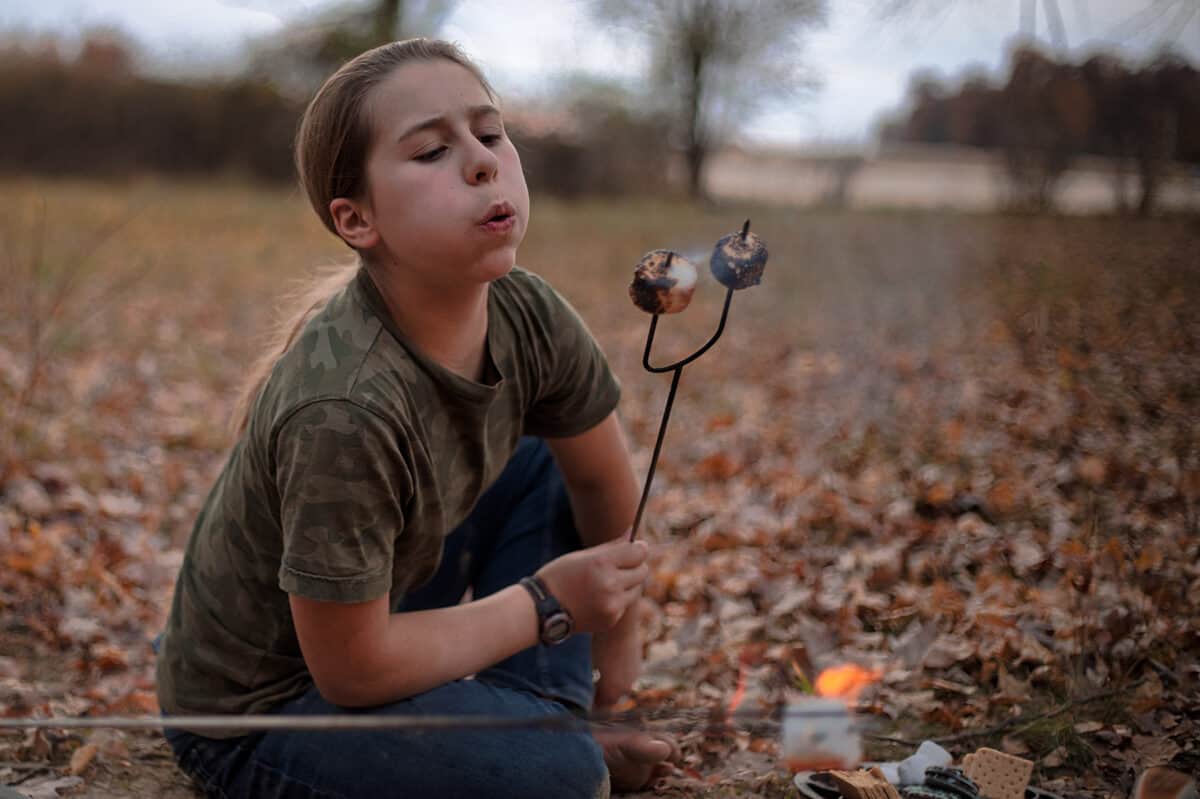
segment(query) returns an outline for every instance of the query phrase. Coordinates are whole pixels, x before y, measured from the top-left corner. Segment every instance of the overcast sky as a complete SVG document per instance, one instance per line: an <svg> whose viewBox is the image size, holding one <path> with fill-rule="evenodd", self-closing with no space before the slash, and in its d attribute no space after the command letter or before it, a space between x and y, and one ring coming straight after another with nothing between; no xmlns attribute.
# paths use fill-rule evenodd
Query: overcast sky
<svg viewBox="0 0 1200 799"><path fill-rule="evenodd" d="M913 0L911 12L900 18L881 18L884 0L829 0L828 24L807 34L802 54L821 85L803 100L788 103L754 121L749 132L753 138L766 141L838 144L865 141L879 115L900 105L912 71L923 69L954 77L973 65L995 74L1004 69L1007 45L1022 26L1021 6L1033 0ZM249 37L267 35L339 0L0 0L0 29L30 34L58 32L72 36L89 27L108 25L125 31L143 47L151 63L178 71L198 62L235 59ZM552 76L570 68L634 80L644 64L643 53L597 30L586 12L586 0L461 0L440 35L458 42L481 63L503 95L535 92ZM1137 59L1169 43L1200 65L1200 0L1059 0L1069 52L1076 55L1105 45ZM1036 35L1049 46L1053 43L1043 1L1037 3Z"/></svg>

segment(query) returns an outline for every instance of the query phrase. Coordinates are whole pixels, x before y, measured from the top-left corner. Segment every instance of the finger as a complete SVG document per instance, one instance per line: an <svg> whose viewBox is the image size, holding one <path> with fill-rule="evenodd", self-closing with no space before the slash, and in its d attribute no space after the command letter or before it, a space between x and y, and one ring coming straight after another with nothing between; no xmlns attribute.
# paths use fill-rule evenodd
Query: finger
<svg viewBox="0 0 1200 799"><path fill-rule="evenodd" d="M639 583L623 590L620 595L620 601L622 606L626 612L635 605L642 595L643 591L643 585Z"/></svg>
<svg viewBox="0 0 1200 799"><path fill-rule="evenodd" d="M640 565L645 561L649 553L649 547L641 540L633 542L621 541L613 542L611 552L614 564L621 568L632 568Z"/></svg>
<svg viewBox="0 0 1200 799"><path fill-rule="evenodd" d="M616 575L616 584L619 589L624 590L635 586L639 587L643 585L649 576L649 567L645 562L633 568L617 570Z"/></svg>

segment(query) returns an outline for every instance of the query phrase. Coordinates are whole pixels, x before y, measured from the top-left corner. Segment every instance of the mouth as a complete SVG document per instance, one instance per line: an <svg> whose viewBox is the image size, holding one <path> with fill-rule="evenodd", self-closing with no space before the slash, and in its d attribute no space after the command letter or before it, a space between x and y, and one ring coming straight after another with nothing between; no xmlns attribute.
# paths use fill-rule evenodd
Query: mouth
<svg viewBox="0 0 1200 799"><path fill-rule="evenodd" d="M492 203L478 223L489 230L497 230L511 226L515 219L516 209L506 201Z"/></svg>

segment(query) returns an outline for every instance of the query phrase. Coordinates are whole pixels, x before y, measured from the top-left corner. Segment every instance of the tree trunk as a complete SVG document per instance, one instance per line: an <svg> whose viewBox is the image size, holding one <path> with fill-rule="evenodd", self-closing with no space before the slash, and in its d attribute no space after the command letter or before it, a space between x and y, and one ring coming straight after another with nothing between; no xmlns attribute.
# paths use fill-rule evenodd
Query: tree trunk
<svg viewBox="0 0 1200 799"><path fill-rule="evenodd" d="M1127 159L1122 154L1112 158L1113 176L1114 208L1119 215L1125 215L1129 214L1128 173Z"/></svg>
<svg viewBox="0 0 1200 799"><path fill-rule="evenodd" d="M686 116L687 126L686 157L688 176L688 186L689 196L695 200L706 200L707 196L703 178L704 168L708 153L707 135L704 129L702 116L704 97L703 75L704 65L704 55L698 47L690 52L689 65Z"/></svg>
<svg viewBox="0 0 1200 799"><path fill-rule="evenodd" d="M1164 171L1175 149L1175 141L1177 120L1172 109L1163 109L1152 117L1143 134L1138 160L1141 193L1137 210L1138 216L1149 216L1154 210Z"/></svg>
<svg viewBox="0 0 1200 799"><path fill-rule="evenodd" d="M1152 157L1144 157L1139 160L1140 196L1137 211L1138 216L1147 217L1153 212L1157 197L1161 174L1161 170L1157 160Z"/></svg>
<svg viewBox="0 0 1200 799"><path fill-rule="evenodd" d="M703 178L704 165L707 158L707 151L702 145L694 143L688 147L686 155L688 174L688 189L689 195L692 199L702 201L707 199L707 193Z"/></svg>

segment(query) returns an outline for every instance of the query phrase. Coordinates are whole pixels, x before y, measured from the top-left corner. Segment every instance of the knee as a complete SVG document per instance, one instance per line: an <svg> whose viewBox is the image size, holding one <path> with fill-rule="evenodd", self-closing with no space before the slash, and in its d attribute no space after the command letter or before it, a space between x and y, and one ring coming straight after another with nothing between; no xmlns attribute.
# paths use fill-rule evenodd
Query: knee
<svg viewBox="0 0 1200 799"><path fill-rule="evenodd" d="M520 771L511 781L512 796L517 797L557 797L576 799L608 799L611 790L608 770L600 747L589 732L551 732L549 745L540 747L538 754L526 759L508 760L507 766Z"/></svg>
<svg viewBox="0 0 1200 799"><path fill-rule="evenodd" d="M589 732L575 734L571 737L577 739L578 753L575 757L576 766L581 775L581 796L598 797L608 797L610 792L610 779L608 769L603 757L603 750Z"/></svg>
<svg viewBox="0 0 1200 799"><path fill-rule="evenodd" d="M579 797L583 799L608 799L610 792L610 782L609 773L603 757L602 749L589 732L561 733L557 736L562 739L559 755L562 759L563 767L561 771L563 783L561 793L555 792L551 795Z"/></svg>

